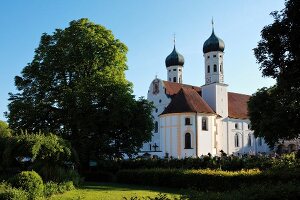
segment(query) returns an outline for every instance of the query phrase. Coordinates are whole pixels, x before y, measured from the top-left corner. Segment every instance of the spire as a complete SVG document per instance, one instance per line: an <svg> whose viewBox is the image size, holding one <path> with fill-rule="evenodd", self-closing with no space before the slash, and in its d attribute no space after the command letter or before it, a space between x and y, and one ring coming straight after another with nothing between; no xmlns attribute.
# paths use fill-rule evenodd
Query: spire
<svg viewBox="0 0 300 200"><path fill-rule="evenodd" d="M213 16L211 21L212 25L212 33L214 33L214 25Z"/></svg>
<svg viewBox="0 0 300 200"><path fill-rule="evenodd" d="M176 35L177 34L173 33L173 39L174 47L175 49L176 41Z"/></svg>

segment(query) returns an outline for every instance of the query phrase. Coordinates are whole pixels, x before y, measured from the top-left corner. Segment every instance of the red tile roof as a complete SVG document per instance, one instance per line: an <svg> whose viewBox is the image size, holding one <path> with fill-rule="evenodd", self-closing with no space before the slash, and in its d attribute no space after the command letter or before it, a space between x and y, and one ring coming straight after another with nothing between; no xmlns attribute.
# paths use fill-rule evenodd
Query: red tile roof
<svg viewBox="0 0 300 200"><path fill-rule="evenodd" d="M228 114L230 118L246 119L250 118L248 116L248 108L247 103L249 100L250 96L248 95L240 94L236 93L228 92Z"/></svg>
<svg viewBox="0 0 300 200"><path fill-rule="evenodd" d="M178 113L187 112L208 113L215 114L215 113L210 107L202 98L197 92L196 90L188 87L182 87L178 93L172 98L171 102L163 112L162 114L173 113Z"/></svg>
<svg viewBox="0 0 300 200"><path fill-rule="evenodd" d="M201 87L183 84L166 81L163 81L165 88L166 94L171 96L172 98L171 102L162 114L170 113L191 112L215 113L211 108L205 101L201 96ZM249 95L240 94L236 93L228 92L228 117L232 118L243 119L248 119L248 114L247 103L250 97Z"/></svg>
<svg viewBox="0 0 300 200"><path fill-rule="evenodd" d="M197 86L195 86L184 84L172 82L167 81L163 81L164 84L166 89L166 93L167 95L171 95L171 96L178 93L180 90L180 89L184 87L185 88L191 88L195 90L199 93L201 92L201 88Z"/></svg>

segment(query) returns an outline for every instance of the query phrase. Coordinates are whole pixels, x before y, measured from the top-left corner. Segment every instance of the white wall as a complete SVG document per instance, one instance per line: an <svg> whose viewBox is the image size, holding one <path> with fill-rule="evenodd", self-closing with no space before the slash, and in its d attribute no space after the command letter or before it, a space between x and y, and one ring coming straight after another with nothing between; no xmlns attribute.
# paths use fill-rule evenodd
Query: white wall
<svg viewBox="0 0 300 200"><path fill-rule="evenodd" d="M224 81L224 66L223 68L222 66L222 71L219 69L221 69L221 65L223 66L223 58L224 52L214 51L213 52L209 52L204 54L205 61L204 65L205 69L205 82L206 84L217 83L223 83ZM217 68L216 72L214 72L214 66L215 64ZM210 72L208 72L208 64L210 67ZM215 58L214 56L215 54Z"/></svg>
<svg viewBox="0 0 300 200"><path fill-rule="evenodd" d="M218 114L223 117L227 117L228 115L228 100L227 85L225 84L214 83L214 84L205 85L201 87L202 95L202 97L214 111Z"/></svg>
<svg viewBox="0 0 300 200"><path fill-rule="evenodd" d="M173 80L174 77L176 77L176 82L178 83L182 83L183 81L182 82L183 67L181 66L169 66L168 68L167 66L168 73L167 80L171 82L175 82Z"/></svg>
<svg viewBox="0 0 300 200"><path fill-rule="evenodd" d="M147 143L144 144L141 150L141 151L145 152L150 151L150 144L152 146L156 143L159 147L156 149L159 151L163 150L162 149L161 140L159 131L160 129L159 114L161 114L168 105L170 103L171 99L165 93L165 88L162 80L160 79L154 79L150 84L147 96L147 100L153 103L155 107L152 112L152 115L155 123L156 120L158 123L158 131L156 134L153 129L152 135L153 134L151 142ZM157 82L159 86L159 91L157 94L153 94L153 83L156 82ZM154 150L153 147L152 147L152 151Z"/></svg>
<svg viewBox="0 0 300 200"><path fill-rule="evenodd" d="M250 122L247 118L246 120L240 119L236 119L228 118L228 141L229 145L228 152L230 154L234 153L235 154L239 153L240 154L257 154L258 152L265 153L270 153L270 149L263 139L262 140L262 145L260 146L258 142L258 139L254 137L253 131L247 126L251 123ZM235 139L234 137L237 132L240 136L239 145L239 147L235 147ZM249 133L251 137L251 146L248 145L248 137ZM235 126L237 123L237 129Z"/></svg>

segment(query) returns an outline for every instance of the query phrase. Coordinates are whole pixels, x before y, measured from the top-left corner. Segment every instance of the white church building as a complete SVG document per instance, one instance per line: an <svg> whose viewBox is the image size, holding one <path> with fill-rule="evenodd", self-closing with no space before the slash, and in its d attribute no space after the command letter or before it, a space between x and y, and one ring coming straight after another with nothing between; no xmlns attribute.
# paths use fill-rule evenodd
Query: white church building
<svg viewBox="0 0 300 200"><path fill-rule="evenodd" d="M165 61L167 73L167 80L163 80L156 78L152 81L149 88L147 97L148 101L153 102L155 107L152 113L155 125L151 142L144 144L140 154L146 153L160 157L172 157L176 158L193 157L198 157L209 153L212 155L220 155L221 150L228 154L246 154L267 153L271 151L262 138L255 138L251 126L247 113L247 102L251 96L243 94L228 92L228 86L224 81L224 68L223 64L225 44L222 39L218 38L215 34L213 28L211 36L205 42L203 46L203 55L205 59L203 68L205 75L205 84L201 86L186 85L183 81L184 61L184 57L176 50L174 41L174 48L170 55L168 55Z"/></svg>

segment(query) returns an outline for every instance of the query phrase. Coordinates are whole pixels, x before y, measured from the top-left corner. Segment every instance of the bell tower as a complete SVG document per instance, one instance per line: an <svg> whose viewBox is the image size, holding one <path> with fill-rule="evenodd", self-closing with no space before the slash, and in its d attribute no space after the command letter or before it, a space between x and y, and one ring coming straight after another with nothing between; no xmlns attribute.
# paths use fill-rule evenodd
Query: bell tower
<svg viewBox="0 0 300 200"><path fill-rule="evenodd" d="M206 40L203 46L203 54L205 62L204 64L205 68L205 84L218 83L224 83L224 78L223 61L224 51L225 45L222 39L219 38L215 35L214 30L214 25L212 20L212 33L210 37Z"/></svg>
<svg viewBox="0 0 300 200"><path fill-rule="evenodd" d="M203 55L205 59L204 67L205 69L205 85L202 86L202 96L215 112L224 118L228 116L228 101L227 86L229 85L224 84L224 77L223 60L225 45L222 39L217 37L214 32L214 24L212 20L212 31L211 35L205 42L203 46Z"/></svg>
<svg viewBox="0 0 300 200"><path fill-rule="evenodd" d="M165 61L166 66L167 70L167 80L171 82L183 83L182 82L183 68L184 62L184 58L181 54L177 52L175 45L175 35L174 37L174 47L172 52L167 57Z"/></svg>

